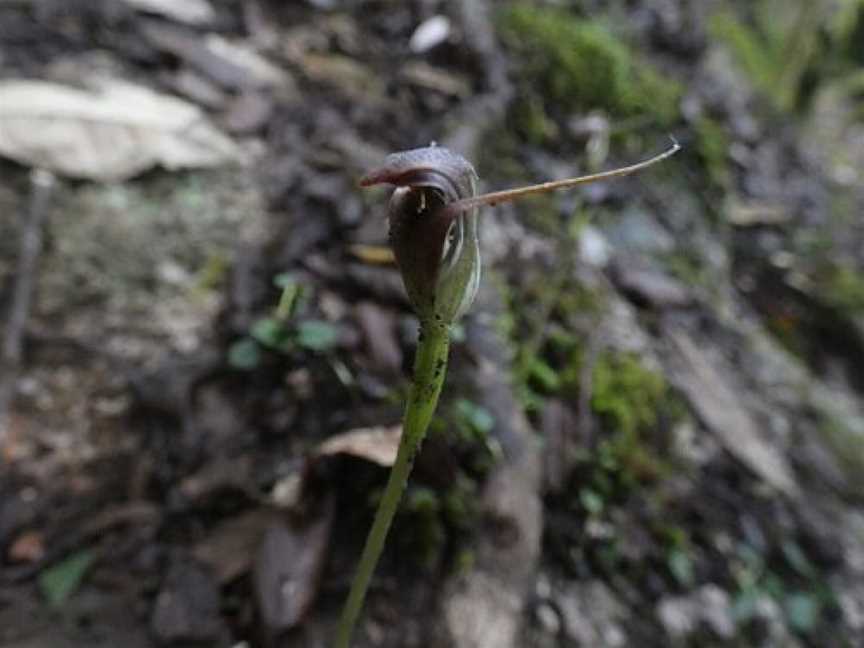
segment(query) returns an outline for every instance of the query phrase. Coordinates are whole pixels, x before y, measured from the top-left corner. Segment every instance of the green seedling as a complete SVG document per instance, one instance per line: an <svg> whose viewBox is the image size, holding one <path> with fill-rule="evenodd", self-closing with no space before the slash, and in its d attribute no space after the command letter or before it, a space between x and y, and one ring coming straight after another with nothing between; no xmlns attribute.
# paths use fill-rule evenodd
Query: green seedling
<svg viewBox="0 0 864 648"><path fill-rule="evenodd" d="M326 352L334 347L338 339L338 332L332 324L323 320L309 319L296 321L296 316L302 308L305 301L305 296L301 286L294 278L287 274L279 274L274 279L274 284L281 289L280 299L272 315L260 319L251 327L250 334L238 340L228 349L228 363L236 369L249 370L256 368L261 361L262 347L282 353L290 353L300 349L315 352Z"/></svg>

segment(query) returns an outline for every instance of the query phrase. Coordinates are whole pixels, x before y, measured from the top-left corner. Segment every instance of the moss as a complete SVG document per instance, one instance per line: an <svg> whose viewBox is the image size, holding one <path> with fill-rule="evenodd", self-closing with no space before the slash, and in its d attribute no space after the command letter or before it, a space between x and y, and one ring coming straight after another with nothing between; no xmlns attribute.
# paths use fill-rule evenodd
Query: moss
<svg viewBox="0 0 864 648"><path fill-rule="evenodd" d="M461 560L466 549L466 541L477 527L480 519L478 504L480 499L478 482L460 470L450 486L443 490L422 486L410 486L397 519L399 529L395 536L399 538L404 555L410 556L413 563L426 570L433 570L445 561L451 570L462 570Z"/></svg>
<svg viewBox="0 0 864 648"><path fill-rule="evenodd" d="M441 498L434 490L422 487L413 487L408 492L400 515L406 517L408 522L405 526L405 539L412 555L419 565L428 570L433 569L440 561L447 538L447 534L444 521L441 514L442 508Z"/></svg>
<svg viewBox="0 0 864 648"><path fill-rule="evenodd" d="M593 369L591 409L601 422L606 433L597 448L591 486L607 496L629 492L639 484L657 479L669 472L669 466L658 451L657 433L665 422L682 418L685 410L683 404L673 393L662 375L645 367L635 354L607 351L600 354Z"/></svg>
<svg viewBox="0 0 864 648"><path fill-rule="evenodd" d="M636 356L629 354L622 354L607 352L600 356L594 368L591 405L594 412L604 418L612 428L627 436L634 436L640 429L651 428L657 423L659 407L667 395L667 383L661 375L645 368Z"/></svg>
<svg viewBox="0 0 864 648"><path fill-rule="evenodd" d="M669 124L677 117L681 85L663 76L648 64L637 62L631 50L603 24L597 21L580 19L567 11L537 7L528 3L515 3L500 13L499 28L504 41L516 55L523 81L535 87L542 96L547 107L556 106L565 111L603 109L617 116L650 115L662 124Z"/></svg>
<svg viewBox="0 0 864 648"><path fill-rule="evenodd" d="M699 251L694 248L679 248L665 255L661 255L659 259L670 274L684 284L704 289L710 293L717 289L717 284L703 260L698 257Z"/></svg>
<svg viewBox="0 0 864 648"><path fill-rule="evenodd" d="M852 429L844 420L837 418L826 418L821 421L820 430L822 438L829 449L837 460L853 487L859 490L864 488L864 437L859 430Z"/></svg>
<svg viewBox="0 0 864 648"><path fill-rule="evenodd" d="M849 265L840 265L831 269L825 278L819 282L824 300L832 306L841 310L854 314L864 313L864 274Z"/></svg>
<svg viewBox="0 0 864 648"><path fill-rule="evenodd" d="M540 145L555 138L559 132L556 123L549 118L542 100L538 96L530 95L518 99L514 104L509 120L524 140L531 144Z"/></svg>
<svg viewBox="0 0 864 648"><path fill-rule="evenodd" d="M727 187L730 176L728 161L729 138L722 124L709 117L703 117L695 123L696 149L712 183L720 187Z"/></svg>

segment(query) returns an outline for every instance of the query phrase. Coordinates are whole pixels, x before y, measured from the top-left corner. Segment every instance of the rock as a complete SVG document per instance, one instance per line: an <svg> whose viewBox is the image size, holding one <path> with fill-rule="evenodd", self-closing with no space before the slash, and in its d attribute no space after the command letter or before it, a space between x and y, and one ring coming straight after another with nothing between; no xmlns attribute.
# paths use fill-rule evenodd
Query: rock
<svg viewBox="0 0 864 648"><path fill-rule="evenodd" d="M216 640L224 630L220 616L219 591L216 580L209 570L194 562L183 560L176 560L169 571L156 599L152 613L151 622L152 631L160 643L169 644L180 642L206 642Z"/></svg>
<svg viewBox="0 0 864 648"><path fill-rule="evenodd" d="M536 618L539 625L543 631L551 635L557 635L561 628L561 619L553 606L545 602L539 604L535 611Z"/></svg>
<svg viewBox="0 0 864 648"><path fill-rule="evenodd" d="M604 228L604 232L612 245L620 250L633 253L654 254L667 254L673 252L675 248L675 240L666 228L661 225L649 212L631 207L615 223Z"/></svg>
<svg viewBox="0 0 864 648"><path fill-rule="evenodd" d="M567 638L577 641L579 646L601 646L612 648L627 645L627 639L621 626L621 622L626 619L627 612L624 606L603 582L596 580L583 583L574 583L558 596L558 603L563 619L564 631Z"/></svg>
<svg viewBox="0 0 864 648"><path fill-rule="evenodd" d="M658 603L655 612L668 637L674 640L684 639L704 626L720 638L727 639L734 637L736 629L732 616L730 597L727 592L712 584L707 584L690 595L665 598Z"/></svg>
<svg viewBox="0 0 864 648"><path fill-rule="evenodd" d="M251 91L240 94L229 103L227 110L223 116L223 124L226 130L233 134L245 135L252 134L262 129L269 121L273 112L274 105L272 97L263 93Z"/></svg>
<svg viewBox="0 0 864 648"><path fill-rule="evenodd" d="M689 305L694 301L692 293L685 285L635 257L617 258L612 267L612 278L618 288L637 304L658 308L681 307Z"/></svg>
<svg viewBox="0 0 864 648"><path fill-rule="evenodd" d="M671 356L674 366L670 374L672 381L686 396L700 419L716 436L725 449L771 486L780 492L790 495L798 494L798 485L786 457L777 446L764 438L763 426L758 425L746 408L744 394L737 389L731 377L722 371L722 364L715 354L709 354L704 344L682 328L669 323L663 334L671 341L674 352Z"/></svg>
<svg viewBox="0 0 864 648"><path fill-rule="evenodd" d="M586 225L581 231L578 241L579 257L586 264L599 268L605 267L609 262L611 255L610 246L603 234L595 227L591 225Z"/></svg>

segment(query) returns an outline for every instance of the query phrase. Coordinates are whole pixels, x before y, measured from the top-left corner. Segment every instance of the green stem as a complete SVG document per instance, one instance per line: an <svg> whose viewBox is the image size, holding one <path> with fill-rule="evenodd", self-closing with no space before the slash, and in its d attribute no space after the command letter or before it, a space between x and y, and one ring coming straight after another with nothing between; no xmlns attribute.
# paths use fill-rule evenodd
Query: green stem
<svg viewBox="0 0 864 648"><path fill-rule="evenodd" d="M334 648L348 648L353 630L364 601L371 578L383 549L387 534L403 493L416 456L436 408L446 371L449 343L449 327L439 323L421 322L419 340L415 359L414 380L407 400L403 424L403 431L395 462L392 468L371 529L340 620Z"/></svg>

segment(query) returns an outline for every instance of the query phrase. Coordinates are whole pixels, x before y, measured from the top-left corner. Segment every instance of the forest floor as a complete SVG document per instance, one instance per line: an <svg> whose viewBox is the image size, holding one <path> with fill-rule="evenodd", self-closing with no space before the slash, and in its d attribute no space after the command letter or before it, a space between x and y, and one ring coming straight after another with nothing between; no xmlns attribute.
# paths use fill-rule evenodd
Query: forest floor
<svg viewBox="0 0 864 648"><path fill-rule="evenodd" d="M386 191L358 189L357 179L391 152L440 143L474 162L485 191L591 172L648 158L676 137L684 151L638 176L486 210L480 218L485 277L478 302L456 331L442 402L398 515L358 631L357 647L554 648L571 646L864 647L864 117L862 93L864 6L860 1L784 3L783 20L765 23L777 3L669 0L614 2L274 1L26 0L0 3L0 155L0 234L0 309L9 339L19 290L31 281L33 300L16 346L22 360L1 367L0 412L0 646L28 648L175 646L327 647L393 454L418 328L387 250ZM230 156L230 163L183 169L123 168L125 139L98 115L70 123L54 105L10 118L10 83L28 79L89 91L109 78L181 99L208 127L172 141L157 116L135 135L164 160L180 151ZM73 128L96 159L46 145L57 128ZM41 253L28 270L22 235L32 227L42 235Z"/></svg>

